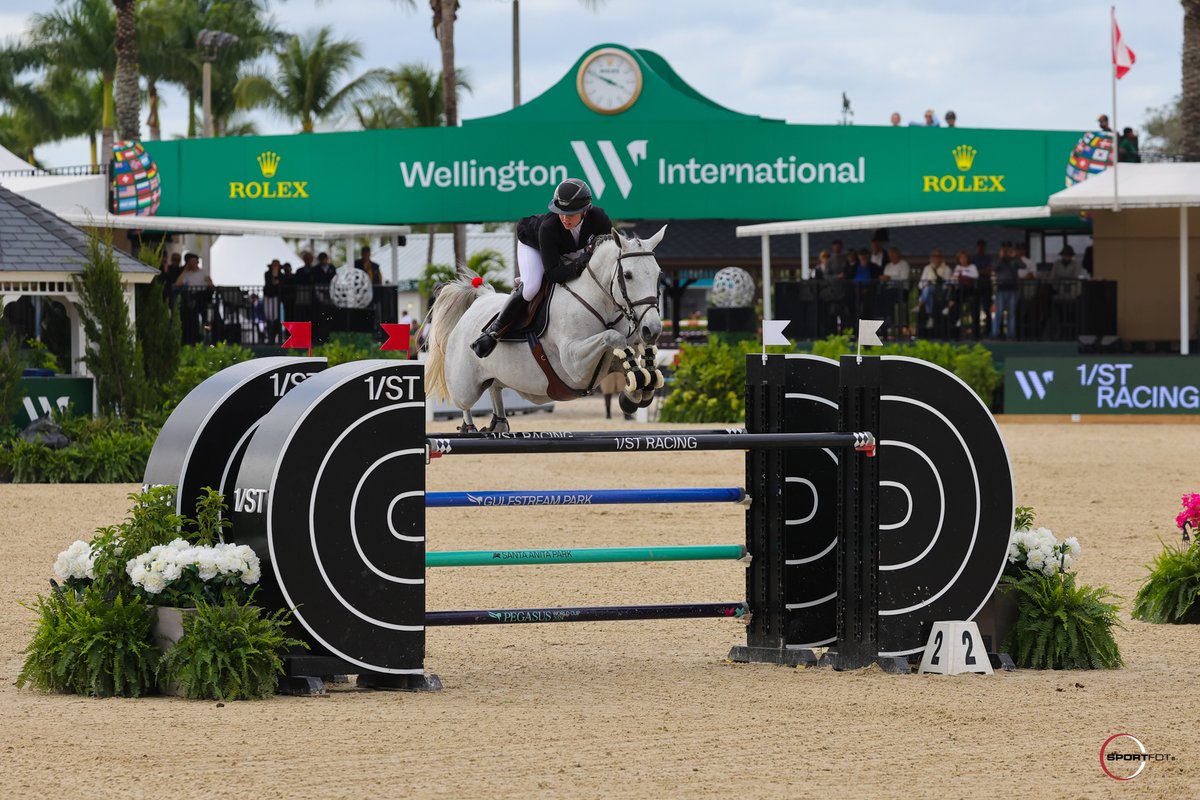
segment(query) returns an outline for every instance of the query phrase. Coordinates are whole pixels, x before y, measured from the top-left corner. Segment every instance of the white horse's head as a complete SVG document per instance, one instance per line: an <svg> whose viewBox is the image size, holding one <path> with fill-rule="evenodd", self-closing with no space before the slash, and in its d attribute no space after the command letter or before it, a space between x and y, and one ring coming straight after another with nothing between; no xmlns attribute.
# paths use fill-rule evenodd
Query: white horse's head
<svg viewBox="0 0 1200 800"><path fill-rule="evenodd" d="M612 247L603 246L597 249L596 256L605 261L598 271L600 276L608 276L613 301L628 320L631 341L636 335L646 344L654 344L662 332L662 322L659 307L659 284L661 271L653 252L664 236L666 225L648 239L626 238L613 229Z"/></svg>

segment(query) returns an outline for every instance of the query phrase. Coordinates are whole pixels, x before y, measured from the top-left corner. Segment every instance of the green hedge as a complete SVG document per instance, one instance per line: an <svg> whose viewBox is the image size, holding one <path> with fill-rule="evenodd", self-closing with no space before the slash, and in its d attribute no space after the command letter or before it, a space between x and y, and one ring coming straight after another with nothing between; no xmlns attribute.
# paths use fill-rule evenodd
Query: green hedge
<svg viewBox="0 0 1200 800"><path fill-rule="evenodd" d="M761 352L760 343L746 341L732 344L711 340L707 345L682 345L672 383L672 389L663 404L661 419L665 422L743 422L745 417L744 400L747 354ZM901 355L925 360L949 370L970 386L988 406L1000 383L1001 375L995 368L990 351L980 345L961 345L923 341L869 348L870 355ZM855 350L849 335L831 337L814 343L812 354L835 359ZM767 347L769 353L793 352L787 347Z"/></svg>

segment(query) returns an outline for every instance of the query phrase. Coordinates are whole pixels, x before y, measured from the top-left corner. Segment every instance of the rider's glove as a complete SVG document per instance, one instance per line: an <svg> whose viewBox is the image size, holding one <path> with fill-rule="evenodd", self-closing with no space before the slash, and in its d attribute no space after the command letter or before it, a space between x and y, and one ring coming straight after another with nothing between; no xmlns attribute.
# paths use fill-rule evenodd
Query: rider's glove
<svg viewBox="0 0 1200 800"><path fill-rule="evenodd" d="M569 264L573 271L576 278L580 276L587 269L591 255L586 252L573 258L567 257L563 259Z"/></svg>

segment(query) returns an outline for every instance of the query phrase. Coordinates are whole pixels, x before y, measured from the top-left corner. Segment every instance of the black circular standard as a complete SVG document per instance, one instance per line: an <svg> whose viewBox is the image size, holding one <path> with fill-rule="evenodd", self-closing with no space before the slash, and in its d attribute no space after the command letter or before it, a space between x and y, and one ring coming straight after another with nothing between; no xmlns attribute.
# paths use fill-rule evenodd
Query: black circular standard
<svg viewBox="0 0 1200 800"><path fill-rule="evenodd" d="M785 571L788 590L786 599L788 644L793 647L810 648L829 646L836 641L838 476L837 467L839 457L849 450L825 448L817 450L793 450L785 453ZM783 398L788 432L838 431L839 364L832 359L808 355L789 355L786 360L785 387L804 387L797 391L786 391Z"/></svg>
<svg viewBox="0 0 1200 800"><path fill-rule="evenodd" d="M395 674L423 673L425 573L424 500L425 463L423 366L393 359L351 362L324 371L288 394L262 421L247 450L236 483L238 495L250 499L233 518L240 537L263 559L263 602L293 609L296 620L307 633L316 654L325 651L370 671Z"/></svg>
<svg viewBox="0 0 1200 800"><path fill-rule="evenodd" d="M173 485L177 487L176 512L194 518L196 500L204 486L222 491L232 509L238 499L230 492L247 445L260 421L286 393L326 367L325 358L267 357L237 363L209 377L186 395L164 424L149 455L143 481L146 486Z"/></svg>
<svg viewBox="0 0 1200 800"><path fill-rule="evenodd" d="M882 360L881 432L879 437L880 479L880 647L883 655L909 655L922 651L934 620L972 620L993 593L1005 566L1015 495L1010 459L993 416L971 388L950 372L926 361L887 355Z"/></svg>

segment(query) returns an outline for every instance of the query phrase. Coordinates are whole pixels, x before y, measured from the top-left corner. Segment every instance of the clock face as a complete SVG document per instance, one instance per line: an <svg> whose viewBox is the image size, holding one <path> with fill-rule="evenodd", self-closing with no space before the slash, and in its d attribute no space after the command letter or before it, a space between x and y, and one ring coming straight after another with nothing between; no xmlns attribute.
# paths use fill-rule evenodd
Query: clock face
<svg viewBox="0 0 1200 800"><path fill-rule="evenodd" d="M577 87L581 98L587 106L598 113L607 114L619 113L631 107L637 100L642 87L642 76L640 68L630 55L617 49L607 48L592 53L580 67L577 78Z"/></svg>

